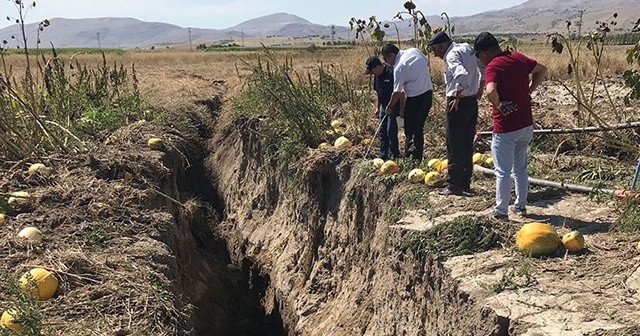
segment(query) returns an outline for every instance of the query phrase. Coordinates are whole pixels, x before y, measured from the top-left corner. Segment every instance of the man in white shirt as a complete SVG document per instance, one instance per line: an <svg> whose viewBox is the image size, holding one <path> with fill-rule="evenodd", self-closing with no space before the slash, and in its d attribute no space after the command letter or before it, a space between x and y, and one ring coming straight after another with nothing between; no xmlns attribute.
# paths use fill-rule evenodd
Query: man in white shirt
<svg viewBox="0 0 640 336"><path fill-rule="evenodd" d="M432 104L432 84L428 64L428 59L419 49L411 48L401 51L394 45L389 43L383 47L381 53L386 63L394 67L394 90L390 100L384 112L388 115L392 114L396 104L400 104L400 116L404 118L404 125L406 139L405 144L404 156L408 158L410 154L414 160L421 161L423 157L424 135L424 125ZM414 148L413 153L409 152L413 143Z"/></svg>
<svg viewBox="0 0 640 336"><path fill-rule="evenodd" d="M473 48L467 43L454 43L445 32L438 32L431 37L429 44L435 55L445 61L445 68L444 73L446 89L447 113L446 132L448 167L447 189L443 190L440 194L449 195L460 195L471 196L470 182L473 170L472 158L473 154L473 143L478 115L478 99L482 97L484 86L484 67L475 56Z"/></svg>

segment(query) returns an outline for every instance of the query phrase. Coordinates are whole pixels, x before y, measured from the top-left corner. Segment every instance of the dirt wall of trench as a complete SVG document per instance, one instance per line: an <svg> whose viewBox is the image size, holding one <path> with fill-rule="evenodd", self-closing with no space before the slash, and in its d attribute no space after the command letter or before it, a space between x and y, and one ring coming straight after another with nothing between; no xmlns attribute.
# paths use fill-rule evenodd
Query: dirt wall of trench
<svg viewBox="0 0 640 336"><path fill-rule="evenodd" d="M385 219L393 199L401 192L362 177L353 164L360 161L357 151L312 151L297 166L295 183L274 169L265 169L264 155L254 132L248 127L241 131L228 129L217 133L210 141L208 147L210 154L205 164L224 205L224 219L216 229L226 241L233 264L252 264L265 282L262 304L268 312L275 311L281 316L288 335L508 335L508 321L498 318L492 310L478 306L464 292L460 291L439 260L431 258L417 260L412 254L401 250L402 232L389 227Z"/></svg>

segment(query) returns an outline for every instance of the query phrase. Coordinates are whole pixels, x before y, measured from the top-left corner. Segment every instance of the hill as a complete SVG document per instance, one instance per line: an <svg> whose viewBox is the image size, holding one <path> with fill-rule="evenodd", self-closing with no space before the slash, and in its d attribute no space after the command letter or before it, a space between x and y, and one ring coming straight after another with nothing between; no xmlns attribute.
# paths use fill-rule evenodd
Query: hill
<svg viewBox="0 0 640 336"><path fill-rule="evenodd" d="M73 19L55 18L50 20L51 25L41 32L40 40L47 47L51 41L58 47L90 47L129 48L182 44L188 43L190 35L194 43L209 43L222 40L238 40L244 37L250 38L279 37L287 38L315 36L330 38L333 30L335 39L353 39L356 35L346 26L317 24L295 15L284 13L277 13L252 19L226 29L211 29L187 28L165 23L141 21L133 18L113 18ZM595 28L597 20L609 20L614 12L619 14L614 31L628 31L640 15L640 6L637 6L637 0L611 0L606 2L594 0L531 0L513 7L462 17L452 17L451 21L455 26L457 34L469 35L484 31L491 31L495 33L546 33L552 31L565 31L567 20L571 20L576 28L582 12L583 31ZM20 35L17 25L0 29L0 38L10 41L9 47L17 47L17 42L10 37ZM405 38L412 36L412 28L407 21L396 21L400 37ZM30 46L35 46L36 41L37 23L27 25ZM443 26L445 22L438 16L426 16L432 27ZM396 37L395 26L385 29L390 40ZM378 15L379 19L384 20L384 13L372 13Z"/></svg>

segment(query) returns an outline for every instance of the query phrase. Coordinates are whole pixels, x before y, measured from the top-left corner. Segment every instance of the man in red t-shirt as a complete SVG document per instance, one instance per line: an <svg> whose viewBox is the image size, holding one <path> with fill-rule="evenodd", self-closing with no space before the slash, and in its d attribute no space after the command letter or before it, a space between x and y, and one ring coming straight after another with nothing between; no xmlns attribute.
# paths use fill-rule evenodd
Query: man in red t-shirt
<svg viewBox="0 0 640 336"><path fill-rule="evenodd" d="M527 148L533 134L533 122L530 95L545 78L547 71L546 67L519 53L508 51L502 51L496 38L488 32L483 32L476 37L474 44L475 54L482 64L486 65L486 86L485 93L493 106L492 110L493 122L492 153L496 178L496 203L493 213L493 217L504 220L508 219L508 213L510 193L510 174L514 174L516 200L511 208L512 212L525 215L528 190L527 157Z"/></svg>

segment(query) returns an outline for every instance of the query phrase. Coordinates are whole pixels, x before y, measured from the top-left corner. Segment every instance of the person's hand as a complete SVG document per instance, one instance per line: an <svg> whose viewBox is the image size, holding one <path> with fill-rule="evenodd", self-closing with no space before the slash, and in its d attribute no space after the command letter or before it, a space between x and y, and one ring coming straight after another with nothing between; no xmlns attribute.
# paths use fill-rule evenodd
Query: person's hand
<svg viewBox="0 0 640 336"><path fill-rule="evenodd" d="M392 114L393 113L393 109L388 106L387 106L385 110L385 115L387 115L387 116Z"/></svg>
<svg viewBox="0 0 640 336"><path fill-rule="evenodd" d="M451 111L457 111L458 109L459 101L459 97L458 99L457 97L452 100L451 101L449 105Z"/></svg>
<svg viewBox="0 0 640 336"><path fill-rule="evenodd" d="M379 109L375 108L377 109L374 109L373 113L376 118L380 117L379 116Z"/></svg>
<svg viewBox="0 0 640 336"><path fill-rule="evenodd" d="M517 105L515 102L511 101L501 101L498 107L497 108L502 115L505 116L510 114L515 111L517 111Z"/></svg>

